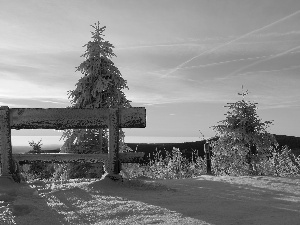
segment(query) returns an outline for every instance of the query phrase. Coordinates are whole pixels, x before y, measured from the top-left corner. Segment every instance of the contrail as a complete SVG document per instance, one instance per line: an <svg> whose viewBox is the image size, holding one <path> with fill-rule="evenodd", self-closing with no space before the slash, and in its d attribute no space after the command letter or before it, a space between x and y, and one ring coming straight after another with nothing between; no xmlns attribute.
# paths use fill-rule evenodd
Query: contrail
<svg viewBox="0 0 300 225"><path fill-rule="evenodd" d="M274 58L276 58L291 52L292 51L300 48L300 45L297 46L293 48L280 53L259 61L255 62L251 64L241 68L228 75L229 77L234 75L242 71L243 71L243 70L258 64Z"/></svg>
<svg viewBox="0 0 300 225"><path fill-rule="evenodd" d="M253 71L251 71L244 73L238 75L246 75L256 73L263 73L278 72L283 71L292 70L300 68L300 65L296 66L293 66L280 69L270 70ZM230 76L228 76L230 75L226 76L227 80Z"/></svg>
<svg viewBox="0 0 300 225"><path fill-rule="evenodd" d="M271 56L273 56L274 55L269 55L267 56L250 57L248 58L240 58L240 59L224 61L220 62L205 64L193 66L185 67L178 68L178 70L190 69L195 68L203 68L212 66L216 66L228 63L236 62L241 61L257 59L264 58ZM158 74L165 71L170 71L167 69L163 69L165 70L152 71L152 73Z"/></svg>
<svg viewBox="0 0 300 225"><path fill-rule="evenodd" d="M115 47L115 49L120 50L136 49L142 48L146 48L161 47L167 47L178 46L189 45L191 44L183 43L179 43L175 44L169 44L153 45L145 45L137 46L121 47Z"/></svg>
<svg viewBox="0 0 300 225"><path fill-rule="evenodd" d="M214 66L216 66L229 63L242 61L251 60L261 59L264 58L276 56L273 54L270 55L266 55L254 57L243 58L232 60L224 61L213 63L198 65L194 66L184 67L178 68L178 70L182 70L196 68L204 68ZM168 69L164 69L164 70L151 71L151 73L156 74L158 74L162 72L169 71ZM296 52L292 52L290 53L294 53ZM122 67L121 68L122 70Z"/></svg>
<svg viewBox="0 0 300 225"><path fill-rule="evenodd" d="M265 58L269 56L259 56L257 57L242 58L238 59L225 61L213 63L201 65L186 67L177 68L179 69L177 70L182 69L180 70L195 68L203 68L212 66L216 66L229 63L243 61L256 59ZM166 71L165 69L164 71Z"/></svg>
<svg viewBox="0 0 300 225"><path fill-rule="evenodd" d="M261 28L254 30L239 37L228 42L227 42L209 50L205 51L198 55L190 59L179 65L173 69L169 72L162 76L161 78L164 78L178 70L179 68L188 63L196 58L197 58L207 53L212 52L218 49L228 45L245 37L250 35L254 33L270 27L287 19L292 17L300 12L300 10L297 11L287 16L276 21Z"/></svg>

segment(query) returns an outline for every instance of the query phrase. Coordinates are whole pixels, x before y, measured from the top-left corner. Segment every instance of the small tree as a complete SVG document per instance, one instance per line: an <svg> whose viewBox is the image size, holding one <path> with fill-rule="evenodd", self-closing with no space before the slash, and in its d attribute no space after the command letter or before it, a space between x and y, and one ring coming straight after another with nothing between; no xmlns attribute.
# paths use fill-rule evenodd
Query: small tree
<svg viewBox="0 0 300 225"><path fill-rule="evenodd" d="M100 27L99 21L97 24L91 25L95 30L92 34L93 41L90 41L82 47L87 47L85 52L81 57L85 57L85 61L80 64L76 69L76 71L80 71L84 76L78 80L76 89L72 91L69 91L69 97L73 98L71 101L72 105L71 108L127 108L131 107L130 102L122 91L125 88L129 89L119 70L114 64L111 59L115 55L112 49L115 47L107 41L104 41L103 36L106 27ZM65 129L61 139L66 139L64 144L65 152L82 153L107 153L108 139L108 128L100 129ZM81 164L73 163L73 167L70 171L69 177L72 178L86 176L92 165L88 163ZM124 133L120 128L120 148L124 149Z"/></svg>
<svg viewBox="0 0 300 225"><path fill-rule="evenodd" d="M51 177L54 171L54 169L53 165L48 165L50 164L43 161L35 161L31 163L30 168L28 172L31 174L33 174L36 178L45 179L43 178L47 179ZM33 149L28 152L28 153L39 154L42 152L41 147L42 143L41 145L41 140L37 143L36 143L33 141L29 142L29 144Z"/></svg>
<svg viewBox="0 0 300 225"><path fill-rule="evenodd" d="M244 97L248 92L237 93L243 96L242 100L235 103L228 103L229 110L226 115L226 119L217 123L222 123L212 128L219 134L219 139L211 143L212 147L214 166L213 164L214 170L222 171L222 173L239 175L244 174L257 174L256 163L265 158L272 155L274 149L273 147L279 145L273 135L268 133L266 130L272 122L270 121L261 122L256 112L256 103L253 103L244 101Z"/></svg>
<svg viewBox="0 0 300 225"><path fill-rule="evenodd" d="M42 146L41 141L43 140L41 140L37 143L33 142L35 141L28 142L29 144L33 149L28 152L29 153L41 153L42 149L41 151L41 144Z"/></svg>

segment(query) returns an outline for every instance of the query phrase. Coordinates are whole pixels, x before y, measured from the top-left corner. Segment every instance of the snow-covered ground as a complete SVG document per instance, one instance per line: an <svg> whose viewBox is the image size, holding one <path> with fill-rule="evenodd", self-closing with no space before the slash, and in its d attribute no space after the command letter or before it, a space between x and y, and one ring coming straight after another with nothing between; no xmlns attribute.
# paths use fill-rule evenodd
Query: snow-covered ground
<svg viewBox="0 0 300 225"><path fill-rule="evenodd" d="M78 224L196 224L245 225L249 224L262 225L300 225L300 178L285 178L254 176L233 177L225 176L218 177L203 175L196 178L177 180L156 180L142 179L126 180L122 183L112 181L108 179L72 180L64 183L58 182L54 184L37 181L30 184L13 184L7 180L0 180L0 224L41 225Z"/></svg>

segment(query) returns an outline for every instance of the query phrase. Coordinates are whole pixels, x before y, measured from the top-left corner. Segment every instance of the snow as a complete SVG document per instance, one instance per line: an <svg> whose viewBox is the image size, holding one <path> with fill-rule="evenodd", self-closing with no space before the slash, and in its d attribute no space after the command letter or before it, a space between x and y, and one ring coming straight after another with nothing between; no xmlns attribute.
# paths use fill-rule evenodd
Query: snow
<svg viewBox="0 0 300 225"><path fill-rule="evenodd" d="M53 182L39 181L18 184L6 179L0 179L0 224L18 224L22 225L49 224L55 225L62 224L166 224L217 224L228 225L236 224L295 225L300 224L300 177L294 178L284 178L261 176L245 176L239 177L203 175L195 178L175 180L153 180L142 177L130 180L126 179L122 182L115 182L108 178L100 179L72 179L68 181Z"/></svg>

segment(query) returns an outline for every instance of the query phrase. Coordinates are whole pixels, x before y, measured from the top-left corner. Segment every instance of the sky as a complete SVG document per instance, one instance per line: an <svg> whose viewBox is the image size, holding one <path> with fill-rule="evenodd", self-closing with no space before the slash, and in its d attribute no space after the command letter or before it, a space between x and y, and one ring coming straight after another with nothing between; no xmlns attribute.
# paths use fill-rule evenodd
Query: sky
<svg viewBox="0 0 300 225"><path fill-rule="evenodd" d="M0 105L8 106L12 108L63 108L71 105L67 90L75 90L77 81L84 75L74 70L85 60L81 56L86 50L84 46L91 38L92 25L99 20L101 26L106 26L105 39L115 46L114 53L118 56L111 59L119 69L129 88L124 90L127 99L132 101L132 107L146 107L147 117L147 128L124 129L126 136L163 137L210 137L216 134L211 126L217 125L219 121L225 119L226 105L243 99L237 94L243 90L250 90L244 100L257 103L257 114L262 121L273 120L273 125L268 129L269 133L300 136L300 72L300 0L226 0L222 1L212 0L154 0L150 1L138 0L85 1L71 0L57 1L30 0L24 1L19 0L9 1L0 0ZM12 136L19 136L41 135L41 130L12 130ZM52 130L42 130L44 135L60 136L62 134Z"/></svg>

